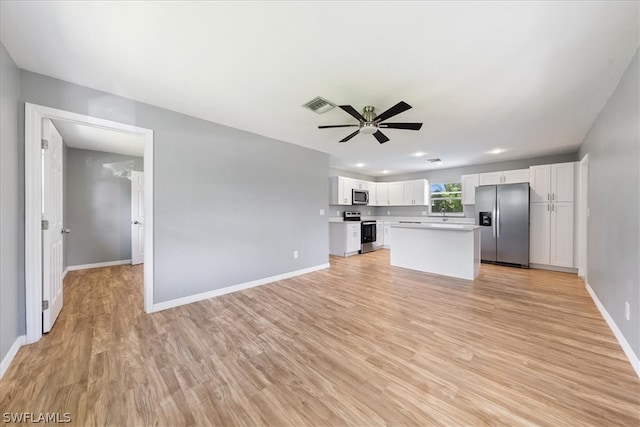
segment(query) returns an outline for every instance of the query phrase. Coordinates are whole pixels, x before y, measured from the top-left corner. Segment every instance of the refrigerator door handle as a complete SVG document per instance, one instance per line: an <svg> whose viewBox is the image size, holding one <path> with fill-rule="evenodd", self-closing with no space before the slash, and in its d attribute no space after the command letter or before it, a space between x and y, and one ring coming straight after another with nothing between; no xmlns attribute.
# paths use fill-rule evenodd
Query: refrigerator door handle
<svg viewBox="0 0 640 427"><path fill-rule="evenodd" d="M496 217L496 221L497 238L500 238L500 200L498 197L496 201L497 206Z"/></svg>
<svg viewBox="0 0 640 427"><path fill-rule="evenodd" d="M497 201L494 201L494 203L492 215L493 220L492 221L492 226L493 238L497 238L496 227L497 218L496 213L496 205Z"/></svg>

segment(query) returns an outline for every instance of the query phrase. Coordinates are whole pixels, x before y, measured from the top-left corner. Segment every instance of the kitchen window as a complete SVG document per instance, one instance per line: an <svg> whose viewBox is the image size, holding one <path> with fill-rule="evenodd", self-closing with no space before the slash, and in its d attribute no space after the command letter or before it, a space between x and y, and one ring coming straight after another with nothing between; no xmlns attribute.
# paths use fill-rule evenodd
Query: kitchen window
<svg viewBox="0 0 640 427"><path fill-rule="evenodd" d="M439 183L431 185L431 194L430 209L432 215L440 214L444 211L446 213L463 213L462 196L462 188L461 183L457 182L451 183Z"/></svg>

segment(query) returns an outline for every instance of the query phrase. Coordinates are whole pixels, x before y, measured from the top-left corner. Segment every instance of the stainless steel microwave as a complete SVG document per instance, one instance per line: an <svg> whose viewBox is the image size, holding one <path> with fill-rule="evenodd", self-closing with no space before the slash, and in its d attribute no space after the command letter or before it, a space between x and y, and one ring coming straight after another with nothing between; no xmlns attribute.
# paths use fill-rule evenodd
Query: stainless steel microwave
<svg viewBox="0 0 640 427"><path fill-rule="evenodd" d="M369 201L369 194L368 190L353 189L352 192L352 205L368 205Z"/></svg>

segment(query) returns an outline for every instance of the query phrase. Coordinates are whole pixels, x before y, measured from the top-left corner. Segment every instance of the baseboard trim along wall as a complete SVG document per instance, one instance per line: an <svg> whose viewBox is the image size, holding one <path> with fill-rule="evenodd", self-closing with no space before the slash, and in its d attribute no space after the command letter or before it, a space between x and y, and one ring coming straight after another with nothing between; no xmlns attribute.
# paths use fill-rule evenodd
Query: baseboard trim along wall
<svg viewBox="0 0 640 427"><path fill-rule="evenodd" d="M219 296L263 285L298 276L324 269L329 268L330 264L326 263L308 268L290 272L253 281L230 286L202 293L194 295L171 300L159 303L153 305L153 312L156 312L184 305Z"/></svg>
<svg viewBox="0 0 640 427"><path fill-rule="evenodd" d="M587 282L585 286L587 290L601 314L621 346L625 354L629 360L639 378L640 376L640 360L631 347L617 326L613 319L599 300L595 293Z"/></svg>
<svg viewBox="0 0 640 427"><path fill-rule="evenodd" d="M69 267L65 267L65 268L62 274L62 279L63 281L69 271Z"/></svg>
<svg viewBox="0 0 640 427"><path fill-rule="evenodd" d="M22 346L26 344L26 335L18 336L12 345L0 364L0 378L2 378L12 362L20 348Z"/></svg>
<svg viewBox="0 0 640 427"><path fill-rule="evenodd" d="M72 271L88 269L113 266L131 264L131 259L126 260L121 260L105 262L89 264L78 265L72 266L68 266L66 270L68 271Z"/></svg>
<svg viewBox="0 0 640 427"><path fill-rule="evenodd" d="M578 274L578 268L563 267L547 265L530 263L529 268L545 270L550 271L554 271L574 274Z"/></svg>

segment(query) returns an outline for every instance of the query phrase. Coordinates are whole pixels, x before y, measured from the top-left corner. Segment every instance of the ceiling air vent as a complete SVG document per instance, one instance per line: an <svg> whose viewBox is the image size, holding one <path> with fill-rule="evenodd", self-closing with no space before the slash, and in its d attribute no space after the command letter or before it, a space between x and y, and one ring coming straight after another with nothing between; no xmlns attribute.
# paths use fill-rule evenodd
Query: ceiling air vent
<svg viewBox="0 0 640 427"><path fill-rule="evenodd" d="M319 96L302 105L307 108L319 114L321 114L334 108L336 105L327 100Z"/></svg>
<svg viewBox="0 0 640 427"><path fill-rule="evenodd" d="M442 160L439 158L433 158L431 159L427 159L427 162L430 163L442 163Z"/></svg>

